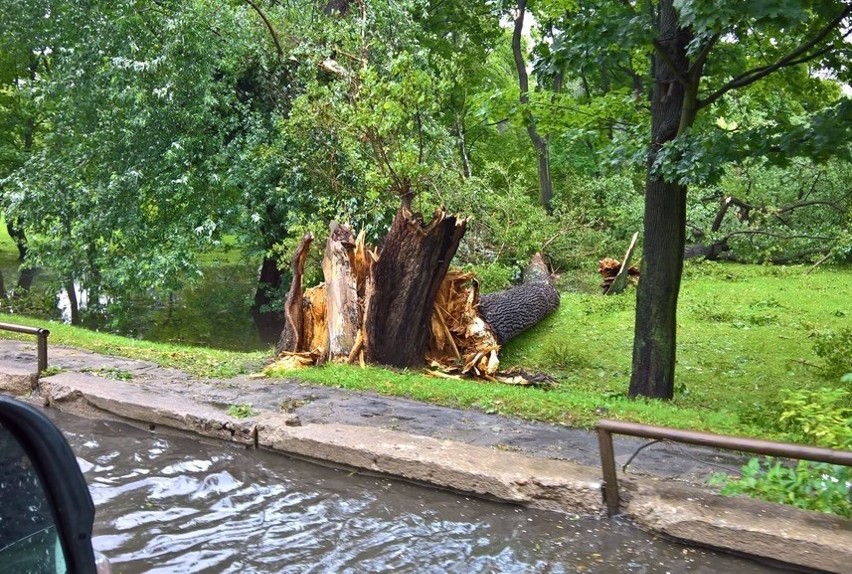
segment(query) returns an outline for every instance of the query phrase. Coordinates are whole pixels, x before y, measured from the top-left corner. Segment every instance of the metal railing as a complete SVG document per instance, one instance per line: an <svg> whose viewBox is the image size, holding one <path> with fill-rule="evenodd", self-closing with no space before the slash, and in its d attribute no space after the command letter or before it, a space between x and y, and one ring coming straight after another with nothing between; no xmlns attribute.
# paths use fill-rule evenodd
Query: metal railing
<svg viewBox="0 0 852 574"><path fill-rule="evenodd" d="M612 435L617 434L662 440L669 440L678 442L770 456L775 456L841 465L852 466L852 451L846 451L742 437L717 434L610 420L601 420L596 423L604 483L604 494L609 515L613 515L619 513L620 501Z"/></svg>
<svg viewBox="0 0 852 574"><path fill-rule="evenodd" d="M0 323L0 330L4 330L37 336L37 350L38 374L46 370L48 365L47 350L47 339L50 333L48 329L5 323Z"/></svg>

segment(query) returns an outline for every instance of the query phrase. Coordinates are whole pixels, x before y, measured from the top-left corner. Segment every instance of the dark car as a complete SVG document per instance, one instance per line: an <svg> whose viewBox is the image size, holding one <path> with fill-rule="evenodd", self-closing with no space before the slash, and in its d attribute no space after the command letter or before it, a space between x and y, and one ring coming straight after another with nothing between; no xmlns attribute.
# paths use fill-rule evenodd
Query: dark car
<svg viewBox="0 0 852 574"><path fill-rule="evenodd" d="M94 505L84 478L71 447L54 423L35 407L8 397L0 396L0 574L103 574L109 572L109 563L93 551L91 539L94 520Z"/></svg>

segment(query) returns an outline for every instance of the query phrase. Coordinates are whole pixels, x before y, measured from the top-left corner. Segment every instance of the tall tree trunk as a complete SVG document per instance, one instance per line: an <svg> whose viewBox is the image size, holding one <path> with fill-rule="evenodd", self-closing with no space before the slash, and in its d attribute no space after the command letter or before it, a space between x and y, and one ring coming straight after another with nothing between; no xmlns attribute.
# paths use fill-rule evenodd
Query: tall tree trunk
<svg viewBox="0 0 852 574"><path fill-rule="evenodd" d="M402 207L398 212L387 236L378 260L373 264L366 289L366 301L364 314L365 352L366 361L401 367L422 367L431 330L431 318L437 293L466 228L466 221L439 211L428 225L424 226L421 218Z"/></svg>
<svg viewBox="0 0 852 574"><path fill-rule="evenodd" d="M17 290L22 291L29 291L38 273L38 268L34 267L27 267L22 269L18 281Z"/></svg>
<svg viewBox="0 0 852 574"><path fill-rule="evenodd" d="M6 226L8 234L14 241L19 252L18 260L22 262L26 259L27 251L27 238L23 226L19 220L7 211L6 216ZM35 126L35 122L33 118L28 118L25 125L24 140L24 150L27 156L31 153L34 144Z"/></svg>
<svg viewBox="0 0 852 574"><path fill-rule="evenodd" d="M522 36L526 7L526 0L517 0L517 14L514 24L512 43L513 55L519 82L520 96L519 100L522 105L528 133L536 152L538 169L540 204L550 213L552 209L553 188L550 168L549 153L549 143L547 137L540 134L537 129L535 120L528 107L529 101L529 81L522 49Z"/></svg>
<svg viewBox="0 0 852 574"><path fill-rule="evenodd" d="M273 344L277 342L281 333L282 315L280 311L273 308L275 298L273 294L280 289L282 282L282 274L277 265L277 261L274 257L266 256L263 261L253 304L251 308L251 314L263 344Z"/></svg>
<svg viewBox="0 0 852 574"><path fill-rule="evenodd" d="M80 325L79 304L73 278L69 278L66 282L65 287L69 302L69 309L71 325Z"/></svg>
<svg viewBox="0 0 852 574"><path fill-rule="evenodd" d="M18 261L24 261L27 254L27 249L26 236L24 230L20 227L18 227L17 222L12 222L7 213L7 231L9 235L14 241L19 252Z"/></svg>
<svg viewBox="0 0 852 574"><path fill-rule="evenodd" d="M649 149L645 199L642 277L638 285L632 368L629 395L668 399L673 397L676 350L676 311L682 273L686 230L686 187L659 178L651 171L655 159L663 144L673 139L694 121L695 111L684 114L687 89L680 80L689 77L689 63L686 53L686 47L691 38L689 32L681 28L672 0L661 0L659 15L659 38L655 63L655 82L651 112L652 138Z"/></svg>
<svg viewBox="0 0 852 574"><path fill-rule="evenodd" d="M459 114L457 113L455 123L454 130L457 140L457 144L462 165L462 176L466 179L470 178L472 174L465 136L465 130L463 121Z"/></svg>
<svg viewBox="0 0 852 574"><path fill-rule="evenodd" d="M541 206L544 207L548 214L552 213L553 187L549 154L549 143L547 138L542 136L538 133L534 123L530 123L526 128L536 150L538 168L539 190L539 198Z"/></svg>

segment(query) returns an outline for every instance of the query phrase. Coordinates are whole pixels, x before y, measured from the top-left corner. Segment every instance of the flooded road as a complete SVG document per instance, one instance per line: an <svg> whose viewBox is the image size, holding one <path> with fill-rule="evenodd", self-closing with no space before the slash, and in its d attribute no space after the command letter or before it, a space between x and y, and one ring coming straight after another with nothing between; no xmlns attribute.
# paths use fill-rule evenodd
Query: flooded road
<svg viewBox="0 0 852 574"><path fill-rule="evenodd" d="M743 559L682 546L651 536L623 522L536 511L473 499L391 480L330 469L262 451L248 451L226 444L144 431L119 423L87 420L51 411L77 454L97 507L94 546L109 557L115 574L170 573L363 573L371 572L464 573L724 573L752 574L778 572Z"/></svg>

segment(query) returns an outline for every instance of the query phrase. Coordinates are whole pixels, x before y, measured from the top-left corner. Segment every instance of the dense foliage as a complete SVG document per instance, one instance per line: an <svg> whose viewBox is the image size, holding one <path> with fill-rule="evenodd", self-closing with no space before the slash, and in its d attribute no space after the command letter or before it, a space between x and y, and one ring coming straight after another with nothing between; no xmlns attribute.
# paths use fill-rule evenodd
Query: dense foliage
<svg viewBox="0 0 852 574"><path fill-rule="evenodd" d="M52 287L66 289L74 307L79 287L89 293L83 319L131 297L169 292L199 280L203 262L221 257L225 247L261 268L253 308L256 322L280 305L289 253L307 229L322 239L329 219L344 220L379 240L400 204L427 214L440 203L473 218L456 262L478 270L488 291L506 287L532 253L543 248L557 270L593 269L598 258L621 255L631 234L644 229L643 285L637 309L635 371L648 380L648 360L638 352L663 340L661 387L631 386L631 394L672 395L675 316L683 255L748 262L849 263L852 257L849 68L850 7L840 1L774 0L735 3L693 0L461 2L457 0L349 1L5 0L0 11L0 199L25 267L49 269ZM650 214L672 226L664 231L644 215ZM657 307L665 308L666 322L654 325Z"/></svg>
<svg viewBox="0 0 852 574"><path fill-rule="evenodd" d="M840 465L799 461L795 466L786 462L754 458L743 467L739 477L735 478L725 475L715 475L710 482L722 485L722 493L729 495L742 494L774 502L787 504L806 509L837 514L852 518L852 468ZM845 450L852 449L852 392L844 388L822 388L815 390L787 390L780 404L780 413L775 422L788 440ZM852 373L844 376L843 383L852 384Z"/></svg>

